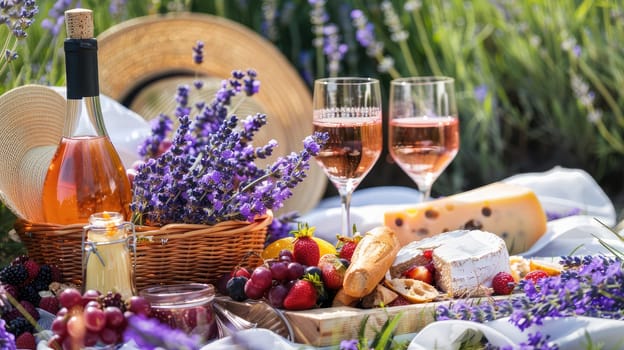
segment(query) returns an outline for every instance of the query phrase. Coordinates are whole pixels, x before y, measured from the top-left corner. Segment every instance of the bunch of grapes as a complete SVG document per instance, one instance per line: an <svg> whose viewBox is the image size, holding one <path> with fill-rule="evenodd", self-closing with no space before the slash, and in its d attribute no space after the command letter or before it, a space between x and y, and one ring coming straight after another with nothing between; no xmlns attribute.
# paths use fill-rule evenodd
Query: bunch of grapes
<svg viewBox="0 0 624 350"><path fill-rule="evenodd" d="M247 299L259 299L264 298L273 306L279 308L283 308L283 302L292 284L306 274L312 274L321 275L320 269L316 266L304 266L298 262L294 261L292 251L285 249L280 251L277 259L267 259L263 265L257 267L251 272L244 268L240 268L234 271L226 286L227 293L233 300L240 301Z"/></svg>
<svg viewBox="0 0 624 350"><path fill-rule="evenodd" d="M134 296L120 305L121 296L117 293L110 293L103 295L94 290L88 290L83 294L76 289L70 288L63 291L58 297L61 308L57 313L51 327L53 334L47 345L53 349L71 349L103 345L109 345L121 343L127 324L127 319L134 314L138 314L148 317L150 312L150 304L142 297Z"/></svg>

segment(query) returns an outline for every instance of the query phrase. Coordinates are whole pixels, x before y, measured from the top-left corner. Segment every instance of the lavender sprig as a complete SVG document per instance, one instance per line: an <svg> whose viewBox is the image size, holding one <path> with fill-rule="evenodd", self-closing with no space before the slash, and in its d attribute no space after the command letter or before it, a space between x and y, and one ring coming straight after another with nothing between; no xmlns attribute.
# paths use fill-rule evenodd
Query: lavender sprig
<svg viewBox="0 0 624 350"><path fill-rule="evenodd" d="M199 336L195 335L188 335L181 330L173 329L161 323L156 318L148 318L136 315L128 318L128 325L123 335L125 342L134 341L139 349L151 350L158 349L183 350L196 350L200 348L201 340Z"/></svg>
<svg viewBox="0 0 624 350"><path fill-rule="evenodd" d="M16 60L19 56L16 50L19 41L24 40L27 36L27 29L33 24L35 15L39 12L35 0L14 0L10 1L0 1L0 37L5 37L4 41L0 41L0 75L2 74L10 62ZM9 31L5 35L5 28Z"/></svg>
<svg viewBox="0 0 624 350"><path fill-rule="evenodd" d="M241 122L232 112L231 104L234 96L241 94L251 96L259 91L259 83L253 70L246 72L234 71L231 79L224 81L211 104L205 104L203 109L193 120L190 115L188 86L180 86L176 96L177 104L175 114L180 124L171 142L171 147L156 158L149 159L139 167L133 183L133 202L131 206L135 222L153 225L164 225L168 223L179 223L212 224L229 220L252 220L257 216L282 207L285 200L292 196L292 189L305 179L310 159L320 151L320 145L326 141L328 135L316 133L306 138L303 143L304 150L280 158L263 169L258 167L254 161L270 157L278 143L274 139L262 146L254 146L252 142L255 135L268 121L265 114L250 115ZM160 150L156 145L163 137L163 132L168 129L169 123L164 114L153 129L154 135L145 142L143 152L147 155Z"/></svg>

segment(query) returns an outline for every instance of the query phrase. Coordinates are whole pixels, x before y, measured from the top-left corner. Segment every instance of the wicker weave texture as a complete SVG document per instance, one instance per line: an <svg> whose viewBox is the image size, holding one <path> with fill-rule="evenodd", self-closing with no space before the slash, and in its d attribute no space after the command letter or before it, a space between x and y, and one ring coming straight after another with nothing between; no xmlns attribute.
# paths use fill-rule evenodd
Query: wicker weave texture
<svg viewBox="0 0 624 350"><path fill-rule="evenodd" d="M172 224L161 227L136 226L137 246L134 260L136 267L135 282L138 290L157 284L174 284L187 282L216 283L218 278L238 265L252 267L260 262L258 257L264 246L267 229L273 218L271 211L253 222L227 221L212 226L184 224ZM82 225L69 225L63 226L50 224L32 223L19 219L15 225L15 229L28 250L28 254L37 261L57 265L61 270L64 280L78 286L82 286Z"/></svg>

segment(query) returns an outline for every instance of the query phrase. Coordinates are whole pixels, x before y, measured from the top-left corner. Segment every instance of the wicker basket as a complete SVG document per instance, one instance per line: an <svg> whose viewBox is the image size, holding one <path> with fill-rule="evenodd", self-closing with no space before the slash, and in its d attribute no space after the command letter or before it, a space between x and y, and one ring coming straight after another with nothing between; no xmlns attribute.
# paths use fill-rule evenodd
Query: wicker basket
<svg viewBox="0 0 624 350"><path fill-rule="evenodd" d="M185 224L171 224L160 227L136 226L137 244L136 254L134 258L136 265L135 285L139 290L149 285L187 282L216 283L218 278L238 265L253 266L260 262L259 253L263 250L267 229L273 218L270 210L266 215L259 217L254 222L232 221L222 222L212 226ZM81 286L82 282L81 257L83 225L60 225L32 223L19 219L15 225L15 229L28 251L29 256L42 263L55 264L61 269L65 281Z"/></svg>

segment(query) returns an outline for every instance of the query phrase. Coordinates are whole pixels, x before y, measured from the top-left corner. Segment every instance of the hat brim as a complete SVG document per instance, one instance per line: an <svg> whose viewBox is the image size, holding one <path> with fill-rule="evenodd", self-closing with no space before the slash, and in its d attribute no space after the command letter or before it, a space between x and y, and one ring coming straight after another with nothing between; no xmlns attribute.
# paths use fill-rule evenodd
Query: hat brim
<svg viewBox="0 0 624 350"><path fill-rule="evenodd" d="M129 106L140 91L156 81L174 76L189 76L189 85L193 79L190 75L195 73L207 78L227 79L233 70L255 69L261 82L260 93L253 97L255 104L259 105L269 120L264 133L279 142L275 156L283 156L303 148L302 140L312 133L312 106L310 92L297 72L276 47L253 31L237 23L224 18L204 14L190 13L174 14L140 17L113 26L98 36L101 92ZM286 202L283 211L295 210L302 213L314 208L324 194L327 180L322 170L313 162L304 182L296 188L292 197ZM202 64L194 64L192 57L192 48L199 39L204 42L204 60ZM155 117L143 115L147 119ZM160 111L167 114L172 111Z"/></svg>

